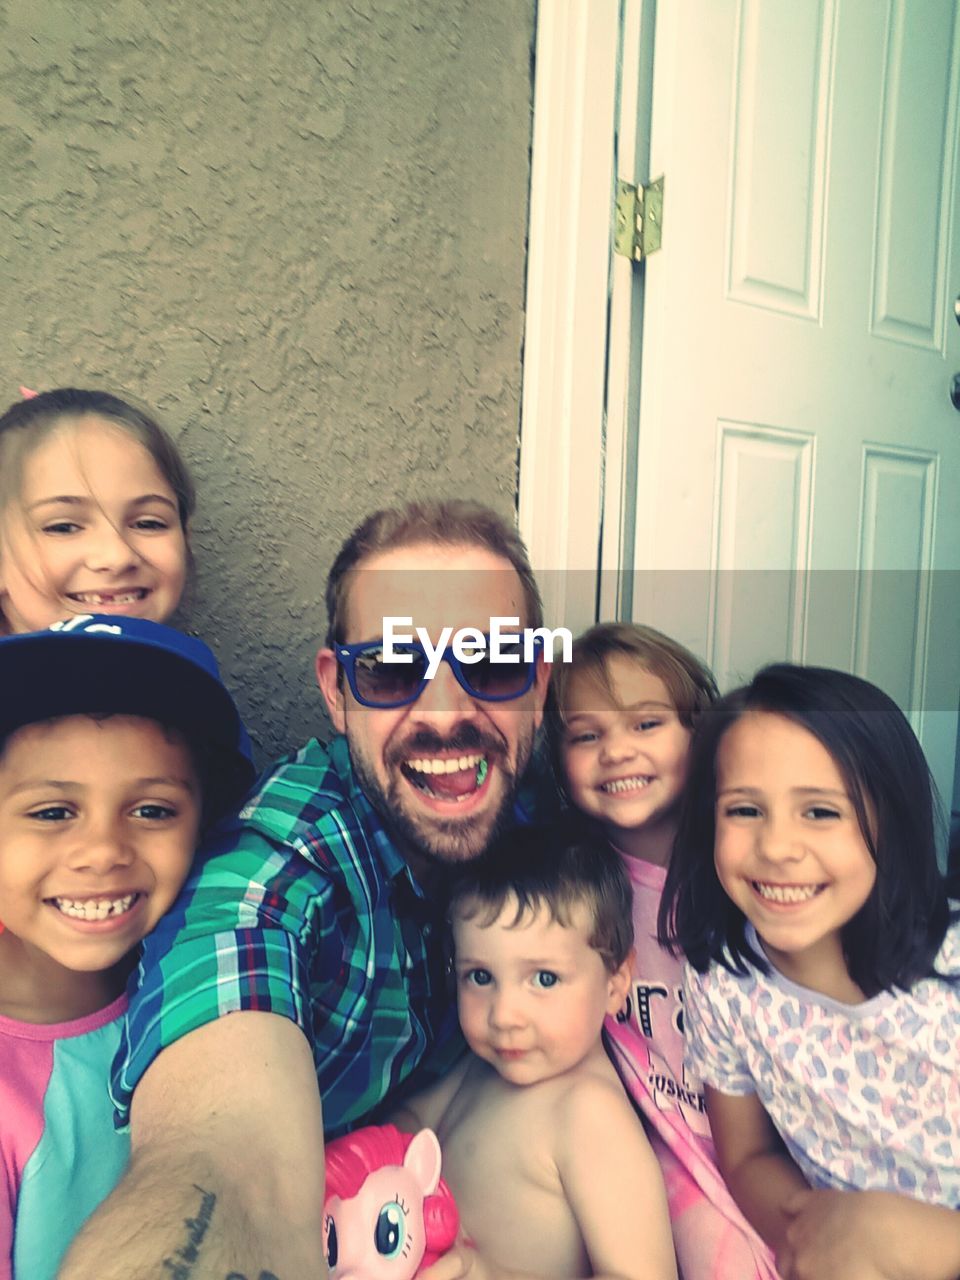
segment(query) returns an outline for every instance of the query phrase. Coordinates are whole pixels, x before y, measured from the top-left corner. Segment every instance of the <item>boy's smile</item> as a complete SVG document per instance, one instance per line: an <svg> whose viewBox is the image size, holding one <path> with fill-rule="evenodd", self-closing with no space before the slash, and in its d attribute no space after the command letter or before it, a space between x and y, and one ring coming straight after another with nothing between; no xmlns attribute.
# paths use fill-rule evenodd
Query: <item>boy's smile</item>
<svg viewBox="0 0 960 1280"><path fill-rule="evenodd" d="M528 1086L572 1070L595 1052L603 1053L600 1036L604 1017L620 1009L630 980L630 958L612 974L599 953L588 943L593 930L593 914L586 904L574 903L569 926L556 922L545 905L517 920L517 902L512 898L493 922L482 907L472 919L458 917L453 922L460 1024L472 1052L491 1065L510 1083Z"/></svg>
<svg viewBox="0 0 960 1280"><path fill-rule="evenodd" d="M192 863L200 819L200 788L189 749L179 735L141 717L118 715L100 718L78 715L27 725L9 736L0 755L0 917L5 925L4 946L19 945L18 964L35 962L49 970L49 958L64 969L95 974L114 967L153 927L172 904Z"/></svg>

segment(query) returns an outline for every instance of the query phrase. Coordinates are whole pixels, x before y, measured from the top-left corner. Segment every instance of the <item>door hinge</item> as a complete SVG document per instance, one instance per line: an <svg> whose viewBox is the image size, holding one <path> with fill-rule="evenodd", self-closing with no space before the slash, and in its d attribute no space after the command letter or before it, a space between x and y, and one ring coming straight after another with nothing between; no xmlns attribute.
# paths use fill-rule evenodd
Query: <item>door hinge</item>
<svg viewBox="0 0 960 1280"><path fill-rule="evenodd" d="M662 229L664 176L639 187L618 179L617 186L614 243L616 252L635 261L641 261L660 248Z"/></svg>

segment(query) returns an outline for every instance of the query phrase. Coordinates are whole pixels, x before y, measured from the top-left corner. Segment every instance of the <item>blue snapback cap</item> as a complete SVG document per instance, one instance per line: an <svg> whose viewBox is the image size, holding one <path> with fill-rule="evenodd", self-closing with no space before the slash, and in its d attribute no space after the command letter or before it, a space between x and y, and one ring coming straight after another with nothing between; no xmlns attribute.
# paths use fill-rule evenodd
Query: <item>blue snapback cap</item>
<svg viewBox="0 0 960 1280"><path fill-rule="evenodd" d="M147 717L182 732L191 745L204 748L204 818L213 821L237 807L255 778L250 742L232 698L221 681L216 661L207 645L172 628L148 620L114 615L79 615L57 623L47 630L0 637L0 739L29 723L76 714L123 714Z"/></svg>

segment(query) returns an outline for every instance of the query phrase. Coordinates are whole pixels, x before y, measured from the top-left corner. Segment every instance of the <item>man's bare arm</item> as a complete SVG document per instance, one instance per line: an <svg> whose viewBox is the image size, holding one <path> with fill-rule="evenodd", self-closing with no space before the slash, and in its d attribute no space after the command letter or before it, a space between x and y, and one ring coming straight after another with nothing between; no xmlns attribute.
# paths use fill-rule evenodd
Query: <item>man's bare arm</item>
<svg viewBox="0 0 960 1280"><path fill-rule="evenodd" d="M312 1056L304 1034L290 1020L267 1013L243 1012L229 1015L188 1034L160 1054L144 1076L132 1101L132 1162L120 1184L82 1230L58 1274L62 1280L296 1280L323 1276L322 1217L324 1182L322 1112Z"/></svg>

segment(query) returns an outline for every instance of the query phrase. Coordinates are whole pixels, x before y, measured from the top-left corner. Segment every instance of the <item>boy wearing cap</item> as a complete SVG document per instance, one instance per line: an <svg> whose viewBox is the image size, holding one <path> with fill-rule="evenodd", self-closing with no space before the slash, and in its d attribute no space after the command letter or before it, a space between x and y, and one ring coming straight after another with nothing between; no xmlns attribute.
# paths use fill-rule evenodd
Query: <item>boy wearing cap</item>
<svg viewBox="0 0 960 1280"><path fill-rule="evenodd" d="M213 656L202 642L143 619L85 615L40 632L0 638L0 998L0 1279L43 1280L53 1276L73 1234L118 1180L128 1157L128 1138L115 1132L107 1084L126 1002L124 989L141 940L170 907L190 870L199 831L239 802L254 776L247 740L233 702L221 683Z"/></svg>

